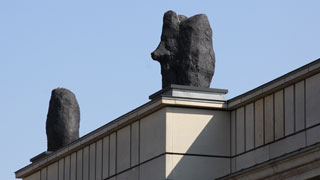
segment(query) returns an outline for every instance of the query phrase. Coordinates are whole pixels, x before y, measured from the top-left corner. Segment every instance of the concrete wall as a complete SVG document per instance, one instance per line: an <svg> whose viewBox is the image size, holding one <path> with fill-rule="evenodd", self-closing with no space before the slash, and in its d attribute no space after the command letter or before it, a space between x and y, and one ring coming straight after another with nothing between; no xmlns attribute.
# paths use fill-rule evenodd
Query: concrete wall
<svg viewBox="0 0 320 180"><path fill-rule="evenodd" d="M146 179L164 179L165 175L165 138L166 110L165 108L120 129L74 152L55 162L35 173L23 179L26 180L90 180L115 179L119 180L123 179Z"/></svg>
<svg viewBox="0 0 320 180"><path fill-rule="evenodd" d="M241 106L231 112L231 136L232 172L235 172L269 160L314 144L320 142L320 87L320 74L316 74L289 85L272 93Z"/></svg>
<svg viewBox="0 0 320 180"><path fill-rule="evenodd" d="M230 154L230 115L229 111L207 110L192 108L166 107L152 113L152 114L130 124L97 140L53 163L25 179L30 180L36 179L43 180L93 180L112 179L123 180L127 179L132 180L160 180L167 179L184 180L201 178L202 180L211 179L229 173L230 161L228 157ZM195 170L194 166L201 167L201 171ZM211 169L204 167L210 165Z"/></svg>

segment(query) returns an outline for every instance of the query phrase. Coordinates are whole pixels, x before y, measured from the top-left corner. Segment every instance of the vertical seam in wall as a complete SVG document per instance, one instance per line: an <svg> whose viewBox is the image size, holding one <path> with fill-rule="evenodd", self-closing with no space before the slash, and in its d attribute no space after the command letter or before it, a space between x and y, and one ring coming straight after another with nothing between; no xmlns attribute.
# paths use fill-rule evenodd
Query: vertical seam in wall
<svg viewBox="0 0 320 180"><path fill-rule="evenodd" d="M71 163L72 165L71 160L72 159L71 156L73 154L70 154L69 157L70 157L69 164L69 178L67 179L71 180Z"/></svg>
<svg viewBox="0 0 320 180"><path fill-rule="evenodd" d="M95 166L94 173L94 179L96 179L97 173L97 168L98 170L97 164L98 160L97 162L97 154L98 150L97 145L99 140L97 141L96 141L94 146L95 148L95 153L94 157L95 161L94 166Z"/></svg>
<svg viewBox="0 0 320 180"><path fill-rule="evenodd" d="M255 106L256 102L253 102L253 127L254 125L253 129L254 133L253 131L254 137L253 136L254 141L253 143L254 145L253 149L254 148L256 147L256 141L255 143L256 139L256 132L255 134L256 128L256 127L255 123L256 125L255 120L256 122L255 113Z"/></svg>
<svg viewBox="0 0 320 180"><path fill-rule="evenodd" d="M294 132L296 132L296 84L297 83L293 84L293 116L294 128Z"/></svg>
<svg viewBox="0 0 320 180"><path fill-rule="evenodd" d="M273 116L272 122L273 120L273 136L272 141L274 141L276 139L275 134L275 93L273 93L272 96L272 102L273 100L272 104Z"/></svg>
<svg viewBox="0 0 320 180"><path fill-rule="evenodd" d="M81 180L85 179L83 178L84 164L84 148L83 148L81 149L82 153L81 156L82 154L82 161L81 170L82 168L81 176Z"/></svg>
<svg viewBox="0 0 320 180"><path fill-rule="evenodd" d="M58 160L57 174L57 176L58 180L60 179L59 176L59 170L60 168L59 167L60 161ZM41 177L41 173L40 171L40 175Z"/></svg>
<svg viewBox="0 0 320 180"><path fill-rule="evenodd" d="M262 145L266 144L265 143L266 136L265 129L265 97L263 97L262 100L263 100L262 105L262 110L263 108L262 115L263 113L262 119L263 117L263 124L262 122L263 126L263 144Z"/></svg>
<svg viewBox="0 0 320 180"><path fill-rule="evenodd" d="M285 129L286 125L286 114L285 116L286 112L285 99L285 93L286 89L284 87L283 92L283 137L287 136L286 135L286 127Z"/></svg>
<svg viewBox="0 0 320 180"><path fill-rule="evenodd" d="M129 163L130 163L129 166L132 167L132 127L133 123L129 125L130 127L130 147L129 158L130 156Z"/></svg>
<svg viewBox="0 0 320 180"><path fill-rule="evenodd" d="M75 154L75 179L77 180L77 171L78 161L78 157L77 159L78 155L78 151L76 151Z"/></svg>
<svg viewBox="0 0 320 180"><path fill-rule="evenodd" d="M243 108L244 113L243 111L244 116L243 114L244 122L244 151L245 153L247 148L246 145L246 129L247 131L246 126L246 105L244 105L244 110Z"/></svg>
<svg viewBox="0 0 320 180"><path fill-rule="evenodd" d="M238 142L237 144L237 109L235 109L234 118L235 124L234 122L235 126L234 124L235 128L235 155L239 154L238 153L237 146Z"/></svg>
<svg viewBox="0 0 320 180"><path fill-rule="evenodd" d="M63 168L63 179L65 179L65 158L63 158L63 165L64 163Z"/></svg>
<svg viewBox="0 0 320 180"><path fill-rule="evenodd" d="M237 154L237 109L235 109L234 114L234 122L235 132L234 137L235 145L234 143L235 147L235 157ZM236 164L237 158L235 158L235 170L237 170L237 162Z"/></svg>
<svg viewBox="0 0 320 180"><path fill-rule="evenodd" d="M91 157L90 153L91 155L91 149L89 144L88 147L88 179L90 180L90 170L91 158L89 157Z"/></svg>
<svg viewBox="0 0 320 180"><path fill-rule="evenodd" d="M108 137L108 163L107 161L108 165L108 168L107 179L110 175L110 141L111 137L110 139L111 133Z"/></svg>
<svg viewBox="0 0 320 180"><path fill-rule="evenodd" d="M138 120L138 162L139 166L137 167L139 167L138 172L138 179L140 180L140 143L141 139L140 138L140 126L141 122L140 124L141 120Z"/></svg>
<svg viewBox="0 0 320 180"><path fill-rule="evenodd" d="M307 128L306 121L306 79L303 80L304 84L303 82L304 86L304 128ZM307 132L306 130L305 137L305 146L307 146Z"/></svg>
<svg viewBox="0 0 320 180"><path fill-rule="evenodd" d="M101 146L102 146L101 149L102 149L101 152L102 150L101 155L101 160L102 158L101 165L101 179L104 179L103 175L104 169L104 139L105 137L100 138L102 139Z"/></svg>
<svg viewBox="0 0 320 180"><path fill-rule="evenodd" d="M117 157L118 153L117 154L118 146L117 148L118 142L117 143L118 134L117 136L118 131L116 131L115 134L115 173L116 175L118 171L117 166L117 161L118 161Z"/></svg>
<svg viewBox="0 0 320 180"><path fill-rule="evenodd" d="M229 140L230 144L230 173L234 172L232 170L232 155L233 157L232 152L232 110L230 113L230 119L229 117L230 121L230 142Z"/></svg>
<svg viewBox="0 0 320 180"><path fill-rule="evenodd" d="M50 166L47 166L46 169L46 180L48 179L48 167ZM69 173L69 175L70 175L70 174Z"/></svg>

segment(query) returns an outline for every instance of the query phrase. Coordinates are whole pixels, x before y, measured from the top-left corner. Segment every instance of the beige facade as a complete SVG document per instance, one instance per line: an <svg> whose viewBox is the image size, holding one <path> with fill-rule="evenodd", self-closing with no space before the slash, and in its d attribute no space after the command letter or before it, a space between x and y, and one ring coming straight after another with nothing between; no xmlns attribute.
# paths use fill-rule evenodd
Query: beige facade
<svg viewBox="0 0 320 180"><path fill-rule="evenodd" d="M229 100L224 99L225 90L207 89L176 86L163 90L150 96L151 101L90 133L69 145L39 159L16 172L16 177L28 180L148 180L181 180L246 179L308 179L320 175L320 59L311 63L244 94Z"/></svg>

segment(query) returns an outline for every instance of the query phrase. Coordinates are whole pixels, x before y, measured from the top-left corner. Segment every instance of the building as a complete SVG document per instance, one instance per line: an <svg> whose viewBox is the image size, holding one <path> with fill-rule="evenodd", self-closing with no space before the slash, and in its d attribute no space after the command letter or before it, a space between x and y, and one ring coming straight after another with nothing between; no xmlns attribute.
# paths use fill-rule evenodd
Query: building
<svg viewBox="0 0 320 180"><path fill-rule="evenodd" d="M43 154L32 159L32 163L16 172L16 177L28 180L189 180L265 179L320 179L320 59L313 62L239 96L229 100L225 99L226 90L218 89L198 88L172 85L150 96L149 102L84 136L72 143L50 154Z"/></svg>

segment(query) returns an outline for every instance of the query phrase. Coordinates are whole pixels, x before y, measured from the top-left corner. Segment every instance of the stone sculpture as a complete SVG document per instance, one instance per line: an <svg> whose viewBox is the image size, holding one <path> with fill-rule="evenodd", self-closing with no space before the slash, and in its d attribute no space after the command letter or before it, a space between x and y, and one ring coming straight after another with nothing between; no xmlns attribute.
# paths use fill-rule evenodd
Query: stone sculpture
<svg viewBox="0 0 320 180"><path fill-rule="evenodd" d="M169 11L164 14L161 41L156 50L151 53L152 58L160 63L161 67L162 81L162 88L166 87L172 84L184 85L209 88L214 73L215 61L215 57L212 45L212 31L207 16L203 14L196 15L189 18L182 15L178 15L173 11Z"/></svg>
<svg viewBox="0 0 320 180"><path fill-rule="evenodd" d="M47 115L46 128L47 137L48 145L47 151L54 151L70 143L79 138L80 109L78 103L74 94L70 90L63 88L59 88L52 90L48 113Z"/></svg>

